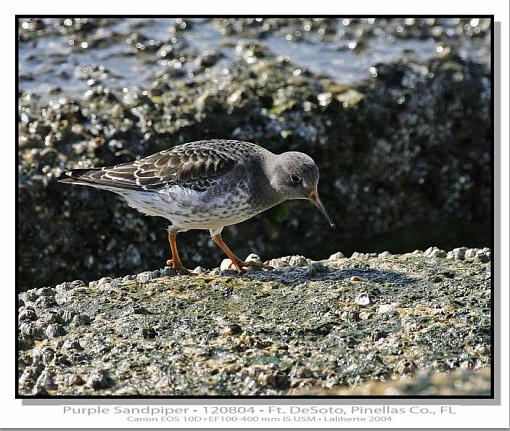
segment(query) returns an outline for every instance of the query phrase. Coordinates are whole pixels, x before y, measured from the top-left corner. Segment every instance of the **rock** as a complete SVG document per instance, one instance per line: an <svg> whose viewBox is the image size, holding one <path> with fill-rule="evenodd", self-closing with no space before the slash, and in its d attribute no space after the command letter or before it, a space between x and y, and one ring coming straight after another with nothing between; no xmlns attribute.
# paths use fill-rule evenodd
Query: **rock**
<svg viewBox="0 0 510 431"><path fill-rule="evenodd" d="M152 280L152 274L150 271L146 271L136 275L136 281L140 283L146 283Z"/></svg>
<svg viewBox="0 0 510 431"><path fill-rule="evenodd" d="M48 287L44 287L36 290L36 295L40 297L54 297L56 292L52 288Z"/></svg>
<svg viewBox="0 0 510 431"><path fill-rule="evenodd" d="M65 324L69 324L73 319L76 314L77 313L71 310L60 310L57 312L61 322Z"/></svg>
<svg viewBox="0 0 510 431"><path fill-rule="evenodd" d="M456 260L464 260L467 249L466 247L460 247L452 250L453 258Z"/></svg>
<svg viewBox="0 0 510 431"><path fill-rule="evenodd" d="M55 286L55 289L58 294L65 294L67 291L72 289L73 287L71 282L65 282Z"/></svg>
<svg viewBox="0 0 510 431"><path fill-rule="evenodd" d="M149 310L145 307L141 306L137 304L134 304L129 310L128 314L133 313L133 314L144 315L148 315L152 314L150 310Z"/></svg>
<svg viewBox="0 0 510 431"><path fill-rule="evenodd" d="M19 329L21 337L27 340L41 340L46 337L45 330L46 329L42 324L38 324L38 322L28 322L27 321L19 323Z"/></svg>
<svg viewBox="0 0 510 431"><path fill-rule="evenodd" d="M474 259L478 250L479 249L468 248L470 249L465 250L465 251L464 255L465 259Z"/></svg>
<svg viewBox="0 0 510 431"><path fill-rule="evenodd" d="M50 312L44 313L41 317L47 324L56 323L63 323L62 319L59 315L58 311L56 312L52 310Z"/></svg>
<svg viewBox="0 0 510 431"><path fill-rule="evenodd" d="M361 277L357 276L351 276L349 280L354 283L358 283L363 281Z"/></svg>
<svg viewBox="0 0 510 431"><path fill-rule="evenodd" d="M96 281L92 281L91 283L90 281L88 285L89 289L95 289L97 287L97 283L99 282ZM76 289L73 291L73 295L76 291L76 290L80 291L80 289Z"/></svg>
<svg viewBox="0 0 510 431"><path fill-rule="evenodd" d="M358 312L354 310L350 310L352 311L346 311L341 314L341 318L348 321L356 322L360 320L360 317Z"/></svg>
<svg viewBox="0 0 510 431"><path fill-rule="evenodd" d="M350 258L353 259L366 259L371 257L375 257L378 255L375 253L366 253L354 252L351 256Z"/></svg>
<svg viewBox="0 0 510 431"><path fill-rule="evenodd" d="M307 269L306 274L308 276L313 277L319 275L328 273L331 269L326 265L321 262L312 262Z"/></svg>
<svg viewBox="0 0 510 431"><path fill-rule="evenodd" d="M36 366L47 366L51 365L55 358L55 351L47 346L40 346L32 349L32 364Z"/></svg>
<svg viewBox="0 0 510 431"><path fill-rule="evenodd" d="M36 385L39 390L41 389L45 391L46 392L49 390L53 390L57 388L57 386L54 381L52 373L48 370L44 369L41 373L38 378L36 382Z"/></svg>
<svg viewBox="0 0 510 431"><path fill-rule="evenodd" d="M37 320L37 315L33 309L29 308L24 308L23 310L19 311L18 315L18 319L20 322L23 321L33 321Z"/></svg>
<svg viewBox="0 0 510 431"><path fill-rule="evenodd" d="M379 307L377 310L377 314L383 314L390 313L395 311L395 307L391 304L384 304L380 306Z"/></svg>
<svg viewBox="0 0 510 431"><path fill-rule="evenodd" d="M341 252L337 252L333 254L327 259L330 260L337 260L346 258L344 254Z"/></svg>
<svg viewBox="0 0 510 431"><path fill-rule="evenodd" d="M310 262L303 256L298 255L296 256L291 256L289 260L288 261L289 266L294 267L303 267L308 266Z"/></svg>
<svg viewBox="0 0 510 431"><path fill-rule="evenodd" d="M367 320L372 319L373 315L373 313L366 311L362 311L364 312L360 312L359 315L360 320Z"/></svg>
<svg viewBox="0 0 510 431"><path fill-rule="evenodd" d="M262 260L261 259L257 254L251 253L246 257L245 262L252 262L262 264Z"/></svg>
<svg viewBox="0 0 510 431"><path fill-rule="evenodd" d="M220 265L220 271L225 271L229 270L233 268L233 263L230 259L226 258L228 259L223 259Z"/></svg>
<svg viewBox="0 0 510 431"><path fill-rule="evenodd" d="M388 333L386 331L382 330L378 330L374 332L372 336L373 341L378 341L382 339L385 339L388 335Z"/></svg>
<svg viewBox="0 0 510 431"><path fill-rule="evenodd" d="M328 106L330 103L331 105L332 97L332 93L328 92L326 93L322 93L317 95L318 103L321 106Z"/></svg>
<svg viewBox="0 0 510 431"><path fill-rule="evenodd" d="M24 369L23 372L18 381L19 385L24 386L30 386L34 384L40 372L39 368L35 366L29 366Z"/></svg>
<svg viewBox="0 0 510 431"><path fill-rule="evenodd" d="M370 299L368 295L369 294L363 293L356 296L355 301L358 305L362 306L366 306L370 304Z"/></svg>
<svg viewBox="0 0 510 431"><path fill-rule="evenodd" d="M176 271L171 267L166 266L166 267L160 270L160 276L165 277L165 276L170 277L176 275Z"/></svg>
<svg viewBox="0 0 510 431"><path fill-rule="evenodd" d="M32 395L40 397L49 395L48 391L43 387L39 385L35 384L37 385L34 385L32 390L31 393Z"/></svg>
<svg viewBox="0 0 510 431"><path fill-rule="evenodd" d="M72 374L69 378L69 384L74 386L78 386L82 385L86 383L82 376L78 374Z"/></svg>
<svg viewBox="0 0 510 431"><path fill-rule="evenodd" d="M210 67L212 66L223 56L221 52L215 51L207 51L195 58L195 63L203 67Z"/></svg>
<svg viewBox="0 0 510 431"><path fill-rule="evenodd" d="M335 387L361 375L364 382L381 383L381 376L412 376L416 366L435 372L491 366L490 320L486 318L491 299L490 266L474 258L467 264L454 260L435 260L421 254L396 255L389 260L368 254L363 260L351 259L312 261L306 257L307 267L287 267L272 271L258 271L227 277L210 275L169 277L151 273L152 280L142 285L131 278L115 278L95 286L110 284L110 289L88 287L62 288L63 294L57 293L58 305L45 309L35 309L28 300L18 313L33 309L38 319L27 316L19 322L19 390L22 395L47 394L60 396L137 395L184 395L193 387L193 394L204 395L213 392L222 395L292 395L300 388ZM388 379L384 382L393 390L398 389L400 380ZM292 256L275 259L288 264ZM469 326L458 325L469 315ZM440 277L441 281L434 284L433 277ZM42 297L31 291L28 296ZM57 337L61 327L66 332Z"/></svg>
<svg viewBox="0 0 510 431"><path fill-rule="evenodd" d="M398 373L402 375L407 374L411 374L415 373L417 369L417 365L412 361L404 360L400 361L399 362L396 369L397 369Z"/></svg>
<svg viewBox="0 0 510 431"><path fill-rule="evenodd" d="M82 314L76 314L72 319L71 325L75 327L84 326L84 325L88 325L90 324L92 319L88 315Z"/></svg>
<svg viewBox="0 0 510 431"><path fill-rule="evenodd" d="M156 338L157 334L153 327L149 327L147 328L141 328L139 332L141 338L148 339L152 339Z"/></svg>
<svg viewBox="0 0 510 431"><path fill-rule="evenodd" d="M337 96L337 99L341 102L344 107L354 106L358 104L364 97L364 95L356 90L350 89L345 92Z"/></svg>
<svg viewBox="0 0 510 431"><path fill-rule="evenodd" d="M285 260L282 258L278 259L272 259L267 263L274 268L282 268L287 267L289 266L288 261L289 260Z"/></svg>
<svg viewBox="0 0 510 431"><path fill-rule="evenodd" d="M441 250L436 247L429 247L424 253L425 256L435 258L433 257L441 258L445 258L447 257L447 253L443 250Z"/></svg>
<svg viewBox="0 0 510 431"><path fill-rule="evenodd" d="M240 335L243 331L242 327L240 325L236 324L231 324L223 331L223 335L228 336L236 335Z"/></svg>
<svg viewBox="0 0 510 431"><path fill-rule="evenodd" d="M481 356L487 356L489 353L490 355L491 350L490 346L484 345L477 345L475 348L475 353Z"/></svg>
<svg viewBox="0 0 510 431"><path fill-rule="evenodd" d="M194 268L192 272L199 274L205 274L209 271L205 268L200 266L198 266Z"/></svg>
<svg viewBox="0 0 510 431"><path fill-rule="evenodd" d="M109 277L104 277L99 280L98 279L97 286L99 288L103 288L107 285L109 286L112 279Z"/></svg>
<svg viewBox="0 0 510 431"><path fill-rule="evenodd" d="M34 307L44 309L49 308L54 306L58 304L57 303L54 297L55 296L39 296L35 302L34 303Z"/></svg>
<svg viewBox="0 0 510 431"><path fill-rule="evenodd" d="M64 328L61 324L55 323L53 323L48 325L45 332L48 338L52 338L62 336L66 334L66 332Z"/></svg>
<svg viewBox="0 0 510 431"><path fill-rule="evenodd" d="M90 388L95 390L106 389L112 386L113 382L106 370L97 369L92 372L87 380L86 385Z"/></svg>
<svg viewBox="0 0 510 431"><path fill-rule="evenodd" d="M83 348L79 342L79 340L73 339L66 339L62 346L62 349L67 350L75 350L79 351L84 349Z"/></svg>
<svg viewBox="0 0 510 431"><path fill-rule="evenodd" d="M485 263L490 262L491 258L491 254L490 249L486 248L484 249L478 250L476 253L475 259L482 263Z"/></svg>
<svg viewBox="0 0 510 431"><path fill-rule="evenodd" d="M474 362L470 360L465 360L460 364L460 368L462 369L466 369L473 368L474 364Z"/></svg>
<svg viewBox="0 0 510 431"><path fill-rule="evenodd" d="M490 257L488 255L484 254L477 254L475 258L477 260L483 263L491 262L490 261Z"/></svg>

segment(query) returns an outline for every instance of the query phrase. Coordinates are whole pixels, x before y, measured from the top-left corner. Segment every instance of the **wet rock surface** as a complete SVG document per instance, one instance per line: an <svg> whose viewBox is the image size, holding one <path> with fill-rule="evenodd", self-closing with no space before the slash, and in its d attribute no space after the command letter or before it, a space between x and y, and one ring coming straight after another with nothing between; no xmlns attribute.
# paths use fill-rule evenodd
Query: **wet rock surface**
<svg viewBox="0 0 510 431"><path fill-rule="evenodd" d="M339 257L292 266L287 264L270 271L257 270L241 275L222 275L217 269L194 276L169 275L165 269L150 272L151 277L128 276L85 284L79 281L60 284L54 288L32 289L20 293L19 326L19 388L22 395L267 395L315 393L324 394L434 394L487 394L490 389L491 342L490 337L491 263L476 258L481 249L471 249L464 259L450 259L418 251L400 255ZM54 302L40 302L44 298L53 298ZM370 301L359 301L360 294ZM291 259L287 257L279 260L288 263Z"/></svg>
<svg viewBox="0 0 510 431"><path fill-rule="evenodd" d="M19 99L19 237L24 246L19 249L19 282L22 289L60 283L64 279L81 278L87 282L105 275L114 277L161 265L169 256L164 219L145 217L108 192L60 184L56 180L66 169L123 163L181 143L200 139L228 138L252 141L276 152L296 150L310 154L321 168L320 195L342 230L329 236L320 214L304 202L288 202L225 232L227 243L242 256L253 251L267 259L288 254L305 255L316 259L335 252L339 243L349 257L356 248L377 252L400 252L436 243L439 249L451 249L460 242L470 247L490 245L491 194L490 63L487 50L490 45L490 27L487 20L295 20L291 19L243 20L132 20L63 18L56 20L22 20L19 30L21 45L21 75ZM182 258L191 267L216 267L222 258L205 232L190 232L180 236ZM354 77L345 82L346 64L362 65ZM320 73L334 59L341 59L338 73ZM395 53L372 59L369 54L381 46ZM321 43L321 62L307 53L316 51ZM401 43L414 43L414 51Z"/></svg>

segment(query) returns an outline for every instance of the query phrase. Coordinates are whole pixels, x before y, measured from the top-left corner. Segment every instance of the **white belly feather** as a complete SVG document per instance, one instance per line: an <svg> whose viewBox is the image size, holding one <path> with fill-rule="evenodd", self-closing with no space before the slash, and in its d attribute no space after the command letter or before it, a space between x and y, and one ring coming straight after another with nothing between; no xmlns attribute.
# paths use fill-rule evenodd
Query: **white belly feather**
<svg viewBox="0 0 510 431"><path fill-rule="evenodd" d="M116 190L127 202L130 206L147 215L163 217L167 219L177 228L181 230L198 229L215 229L234 224L244 221L256 214L249 202L249 196L240 189L236 192L214 193L210 191L198 191L177 185L173 185L156 192L144 192L128 190Z"/></svg>

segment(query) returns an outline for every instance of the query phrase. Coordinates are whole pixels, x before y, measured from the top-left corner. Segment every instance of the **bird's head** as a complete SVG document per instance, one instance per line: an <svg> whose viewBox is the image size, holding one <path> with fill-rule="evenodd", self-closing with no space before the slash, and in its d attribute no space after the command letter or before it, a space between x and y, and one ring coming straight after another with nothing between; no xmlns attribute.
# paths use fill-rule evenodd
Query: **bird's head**
<svg viewBox="0 0 510 431"><path fill-rule="evenodd" d="M292 199L306 199L312 202L321 212L327 220L332 229L335 225L321 201L320 201L318 192L319 170L313 159L304 153L298 152L285 152L276 157L270 167L269 175L271 184L276 193L278 193L283 200Z"/></svg>

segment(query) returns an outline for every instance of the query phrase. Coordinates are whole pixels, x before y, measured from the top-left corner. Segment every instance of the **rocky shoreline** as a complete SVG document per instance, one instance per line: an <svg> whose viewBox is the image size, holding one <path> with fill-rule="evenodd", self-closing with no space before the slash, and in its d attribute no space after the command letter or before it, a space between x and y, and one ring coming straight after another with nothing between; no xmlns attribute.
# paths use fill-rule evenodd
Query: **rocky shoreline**
<svg viewBox="0 0 510 431"><path fill-rule="evenodd" d="M322 261L313 261L302 256L291 256L270 261L275 270L254 270L242 275L217 268L194 277L175 275L169 267L114 279L106 277L88 284L78 280L19 292L19 394L24 395L236 395L455 394L486 395L490 392L491 334L491 250L458 248L448 252L432 247L427 250L398 255L354 253L349 259L339 252Z"/></svg>

